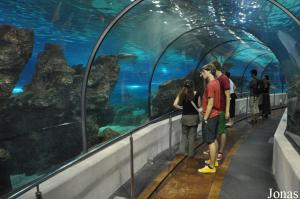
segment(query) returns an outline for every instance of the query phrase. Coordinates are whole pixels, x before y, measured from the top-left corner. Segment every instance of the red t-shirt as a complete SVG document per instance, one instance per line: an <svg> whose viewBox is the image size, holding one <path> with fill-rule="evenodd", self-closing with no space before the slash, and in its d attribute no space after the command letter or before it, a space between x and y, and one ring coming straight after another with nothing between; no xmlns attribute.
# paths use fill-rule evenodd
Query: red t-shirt
<svg viewBox="0 0 300 199"><path fill-rule="evenodd" d="M221 111L225 111L226 107L226 97L225 92L226 90L230 90L230 81L228 77L225 75L223 74L216 79L218 80L220 84L221 98L220 96Z"/></svg>
<svg viewBox="0 0 300 199"><path fill-rule="evenodd" d="M214 100L214 102L212 110L209 116L209 118L212 118L218 116L220 113L220 85L218 80L213 80L209 82L206 87L202 98L202 109L204 113L206 112L207 104L208 104L208 100L209 98L213 98Z"/></svg>

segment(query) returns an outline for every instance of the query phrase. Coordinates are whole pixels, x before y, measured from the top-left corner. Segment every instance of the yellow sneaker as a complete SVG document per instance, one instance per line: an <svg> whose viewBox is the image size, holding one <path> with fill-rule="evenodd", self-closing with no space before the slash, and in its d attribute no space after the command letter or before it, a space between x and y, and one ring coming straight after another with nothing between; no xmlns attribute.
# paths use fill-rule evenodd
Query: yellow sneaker
<svg viewBox="0 0 300 199"><path fill-rule="evenodd" d="M216 160L214 166L217 167L219 166L218 160L217 162ZM210 163L210 160L206 160L205 163L207 165L211 164Z"/></svg>
<svg viewBox="0 0 300 199"><path fill-rule="evenodd" d="M215 173L216 171L216 167L212 168L208 167L210 166L206 166L197 170L199 171L197 172L202 173Z"/></svg>

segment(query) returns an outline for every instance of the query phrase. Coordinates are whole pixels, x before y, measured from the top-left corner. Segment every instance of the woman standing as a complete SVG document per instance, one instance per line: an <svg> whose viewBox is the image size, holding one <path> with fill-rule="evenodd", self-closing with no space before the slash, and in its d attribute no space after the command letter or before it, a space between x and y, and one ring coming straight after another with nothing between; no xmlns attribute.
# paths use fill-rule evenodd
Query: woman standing
<svg viewBox="0 0 300 199"><path fill-rule="evenodd" d="M173 106L179 109L182 109L182 117L181 121L182 125L182 137L180 143L180 152L191 157L195 156L194 155L194 142L196 135L197 129L199 122L199 110L198 110L200 106L200 97L198 93L194 91L194 86L192 81L187 79L184 83L182 88L176 98L173 104Z"/></svg>

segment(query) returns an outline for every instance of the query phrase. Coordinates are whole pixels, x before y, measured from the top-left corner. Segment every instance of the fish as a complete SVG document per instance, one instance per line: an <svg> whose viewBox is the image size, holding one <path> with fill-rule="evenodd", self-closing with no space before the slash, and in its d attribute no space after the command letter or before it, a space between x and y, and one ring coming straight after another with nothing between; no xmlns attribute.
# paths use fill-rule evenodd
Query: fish
<svg viewBox="0 0 300 199"><path fill-rule="evenodd" d="M117 58L120 60L133 60L137 59L137 56L133 54L125 53L121 53L117 55Z"/></svg>
<svg viewBox="0 0 300 199"><path fill-rule="evenodd" d="M60 18L60 12L62 4L62 1L60 1L55 10L51 21L53 23L59 20Z"/></svg>
<svg viewBox="0 0 300 199"><path fill-rule="evenodd" d="M72 24L72 22L74 14L73 11L63 25L65 27L73 25Z"/></svg>

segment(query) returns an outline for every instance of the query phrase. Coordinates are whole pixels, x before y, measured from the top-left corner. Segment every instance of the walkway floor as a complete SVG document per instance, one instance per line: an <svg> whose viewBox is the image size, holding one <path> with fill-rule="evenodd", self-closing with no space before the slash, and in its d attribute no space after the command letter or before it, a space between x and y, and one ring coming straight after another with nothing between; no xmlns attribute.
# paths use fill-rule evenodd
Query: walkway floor
<svg viewBox="0 0 300 199"><path fill-rule="evenodd" d="M234 128L229 129L228 136L228 142L226 152L226 157L219 168L216 174L198 174L196 170L204 165L204 160L209 157L202 155L205 146L199 148L197 154L194 158L186 158L179 156L168 165L147 187L139 196L139 199L145 198L162 199L201 199L207 198L212 199L216 198L227 199L267 198L270 188L277 189L275 180L271 172L273 142L272 138L283 112L283 110L272 111L272 115L268 120L264 120L253 126L245 121L236 124ZM174 170L171 174L167 174L170 170ZM166 178L163 182L160 180Z"/></svg>

